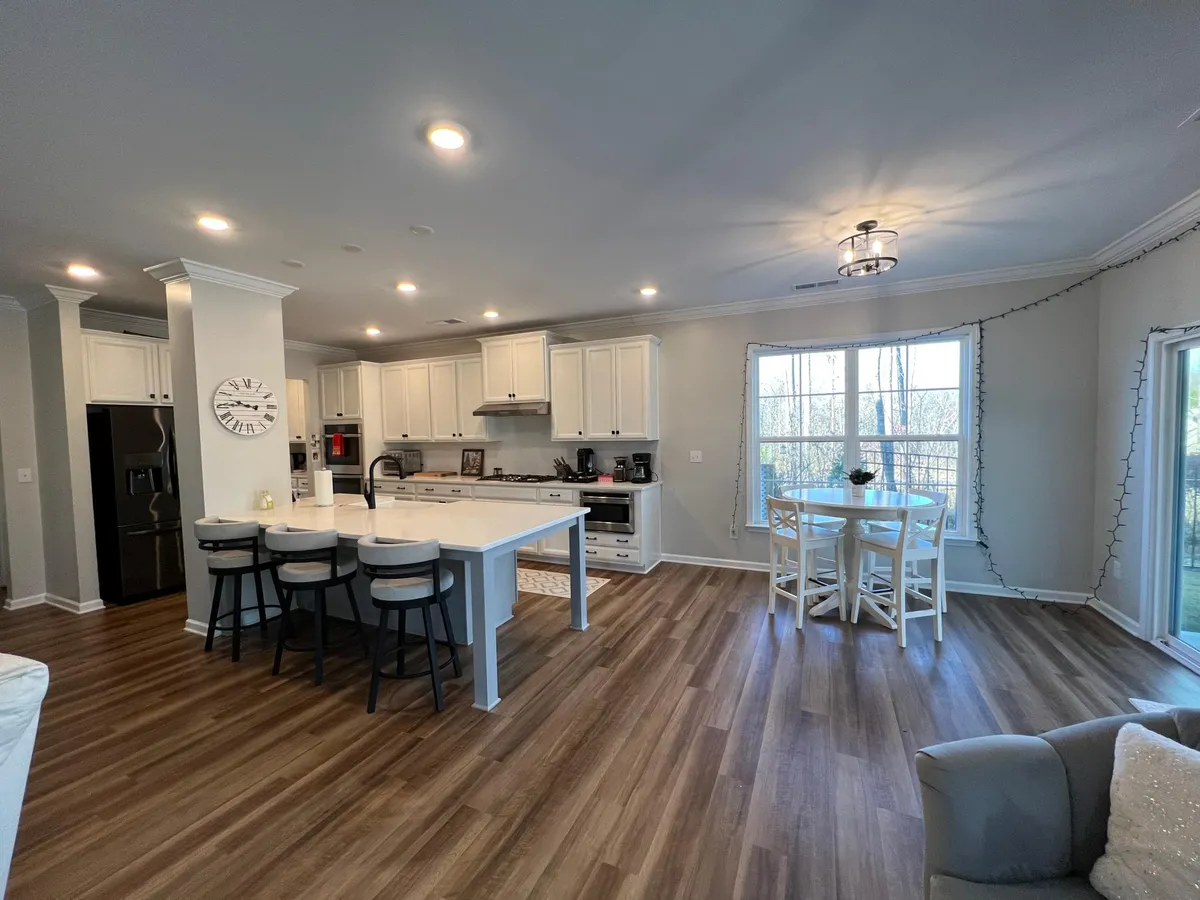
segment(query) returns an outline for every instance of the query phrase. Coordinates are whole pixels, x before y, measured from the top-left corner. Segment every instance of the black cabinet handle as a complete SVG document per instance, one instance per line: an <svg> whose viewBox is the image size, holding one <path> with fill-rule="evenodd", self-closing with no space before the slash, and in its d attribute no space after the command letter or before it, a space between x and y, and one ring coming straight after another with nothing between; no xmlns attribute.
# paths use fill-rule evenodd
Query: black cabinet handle
<svg viewBox="0 0 1200 900"><path fill-rule="evenodd" d="M550 493L549 496L552 497L561 497L561 493Z"/></svg>
<svg viewBox="0 0 1200 900"><path fill-rule="evenodd" d="M585 540L591 541L595 541L598 539L595 537L589 536L585 536Z"/></svg>
<svg viewBox="0 0 1200 900"><path fill-rule="evenodd" d="M452 493L460 493L462 492L461 489L452 489Z"/></svg>
<svg viewBox="0 0 1200 900"><path fill-rule="evenodd" d="M617 553L617 556L621 558L628 558L629 554L625 553Z"/></svg>
<svg viewBox="0 0 1200 900"><path fill-rule="evenodd" d="M152 400L153 399L156 397L155 393L150 393L149 396Z"/></svg>
<svg viewBox="0 0 1200 900"><path fill-rule="evenodd" d="M585 553L588 554L593 554L593 556L596 552L595 550L587 549L585 549Z"/></svg>
<svg viewBox="0 0 1200 900"><path fill-rule="evenodd" d="M427 492L432 492L434 489L431 487L427 487L423 489Z"/></svg>
<svg viewBox="0 0 1200 900"><path fill-rule="evenodd" d="M616 539L618 543L629 543L629 539L623 539L620 538Z"/></svg>
<svg viewBox="0 0 1200 900"><path fill-rule="evenodd" d="M578 435L582 436L582 431L578 431Z"/></svg>
<svg viewBox="0 0 1200 900"><path fill-rule="evenodd" d="M342 417L343 415L343 413L339 412L335 414L338 417Z"/></svg>
<svg viewBox="0 0 1200 900"><path fill-rule="evenodd" d="M169 399L169 394L165 393L163 395L163 399Z"/></svg>

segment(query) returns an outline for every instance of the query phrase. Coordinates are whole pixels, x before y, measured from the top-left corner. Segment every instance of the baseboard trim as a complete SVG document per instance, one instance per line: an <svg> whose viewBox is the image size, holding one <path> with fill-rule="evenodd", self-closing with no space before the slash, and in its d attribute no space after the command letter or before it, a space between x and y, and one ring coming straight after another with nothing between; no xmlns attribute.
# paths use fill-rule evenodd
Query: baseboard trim
<svg viewBox="0 0 1200 900"><path fill-rule="evenodd" d="M1133 636L1142 639L1139 623L1131 617L1098 598L1093 598L1087 605Z"/></svg>
<svg viewBox="0 0 1200 900"><path fill-rule="evenodd" d="M756 562L732 559L713 558L663 553L660 561L680 564L765 572L769 571L769 565L764 562Z"/></svg>
<svg viewBox="0 0 1200 900"><path fill-rule="evenodd" d="M999 585L971 582L948 580L946 586L947 591L982 596L987 596L1010 599L1025 599L1020 592L1024 593L1027 597L1036 597L1038 602L1071 605L1081 605L1086 601L1089 595L1085 593L1042 589L1023 587L1007 589Z"/></svg>
<svg viewBox="0 0 1200 900"><path fill-rule="evenodd" d="M4 609L9 610L17 610L45 604L45 594L36 594L21 598L9 598L4 601Z"/></svg>
<svg viewBox="0 0 1200 900"><path fill-rule="evenodd" d="M184 632L206 637L207 635L207 623L189 618L185 622Z"/></svg>
<svg viewBox="0 0 1200 900"><path fill-rule="evenodd" d="M77 614L85 614L102 610L104 606L103 600L99 598L87 601L81 601L64 598L47 592L44 602L56 608Z"/></svg>

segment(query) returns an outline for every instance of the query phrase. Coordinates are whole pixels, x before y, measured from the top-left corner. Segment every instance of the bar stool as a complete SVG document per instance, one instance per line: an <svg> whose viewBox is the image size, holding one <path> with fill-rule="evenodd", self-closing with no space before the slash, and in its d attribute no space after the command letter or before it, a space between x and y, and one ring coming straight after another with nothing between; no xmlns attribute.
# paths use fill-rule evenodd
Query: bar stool
<svg viewBox="0 0 1200 900"><path fill-rule="evenodd" d="M242 603L242 576L252 573L254 577L261 635L265 638L267 634L267 622L261 574L265 570L272 570L274 564L267 555L261 554L258 540L260 527L258 522L237 521L215 517L205 517L194 522L194 533L201 549L208 551L207 564L208 573L216 578L205 644L205 653L212 650L215 633L221 620L232 617L234 623L226 629L232 633L232 660L236 663L240 658L240 647ZM225 577L233 578L233 610L222 615L219 612ZM269 605L278 609L278 603Z"/></svg>
<svg viewBox="0 0 1200 900"><path fill-rule="evenodd" d="M344 585L365 657L369 657L369 648L362 627L362 620L351 583L357 572L357 560L352 551L339 548L337 530L315 531L291 528L283 523L266 529L266 544L277 567L277 582L282 588L282 620L271 674L278 675L290 625L290 614L295 594L299 591L312 591L314 595L314 684L323 684L325 635L328 625L326 590L333 586ZM294 650L309 648L289 647Z"/></svg>
<svg viewBox="0 0 1200 900"><path fill-rule="evenodd" d="M440 545L438 541L404 542L368 535L358 540L358 554L364 574L371 578L372 603L380 612L367 709L368 713L375 712L380 676L403 679L431 676L436 707L439 712L445 709L440 669L452 662L455 678L463 674L444 594L453 587L453 573L440 566ZM404 654L407 614L410 609L419 609L422 617L429 668L421 672L405 673ZM392 675L383 671L388 627L392 610L399 611L396 674ZM434 638L431 607L438 605L447 640L443 643ZM436 646L439 642L448 645L450 658L439 665Z"/></svg>

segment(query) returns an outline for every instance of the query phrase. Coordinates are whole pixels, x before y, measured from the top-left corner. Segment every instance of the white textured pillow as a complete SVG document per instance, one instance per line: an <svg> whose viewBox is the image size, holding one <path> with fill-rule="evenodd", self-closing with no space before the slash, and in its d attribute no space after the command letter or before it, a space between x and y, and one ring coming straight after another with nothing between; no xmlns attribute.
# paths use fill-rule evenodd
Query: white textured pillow
<svg viewBox="0 0 1200 900"><path fill-rule="evenodd" d="M1110 790L1111 805L1105 854L1097 861L1090 875L1091 885L1108 900L1181 900L1200 896L1200 753L1132 722L1120 728L1115 747L1115 765Z"/></svg>

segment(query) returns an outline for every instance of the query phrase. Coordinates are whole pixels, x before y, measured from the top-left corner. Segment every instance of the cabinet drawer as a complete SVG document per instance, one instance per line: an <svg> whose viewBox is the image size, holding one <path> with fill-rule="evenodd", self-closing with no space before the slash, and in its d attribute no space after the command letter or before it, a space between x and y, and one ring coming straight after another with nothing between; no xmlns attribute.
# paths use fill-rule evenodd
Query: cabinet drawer
<svg viewBox="0 0 1200 900"><path fill-rule="evenodd" d="M530 487L502 487L490 485L476 485L473 489L473 496L477 499L482 499L518 502L536 502L538 489Z"/></svg>
<svg viewBox="0 0 1200 900"><path fill-rule="evenodd" d="M412 501L416 498L410 493L401 493L388 490L377 489L377 494L379 498L388 498L397 501Z"/></svg>
<svg viewBox="0 0 1200 900"><path fill-rule="evenodd" d="M376 490L380 492L386 492L390 494L405 495L412 497L415 493L416 485L392 480L376 479Z"/></svg>
<svg viewBox="0 0 1200 900"><path fill-rule="evenodd" d="M585 558L590 563L603 563L607 562L622 565L640 565L640 552L637 548L624 549L596 546L587 546L585 550Z"/></svg>
<svg viewBox="0 0 1200 900"><path fill-rule="evenodd" d="M574 490L559 488L538 488L538 500L543 503L558 503L576 505L576 493Z"/></svg>
<svg viewBox="0 0 1200 900"><path fill-rule="evenodd" d="M623 549L638 548L640 544L638 534L623 534L604 532L585 532L585 545Z"/></svg>
<svg viewBox="0 0 1200 900"><path fill-rule="evenodd" d="M438 484L432 485L423 484L415 485L417 497L433 497L449 499L468 499L473 495L470 486L460 484L450 485L442 485Z"/></svg>

